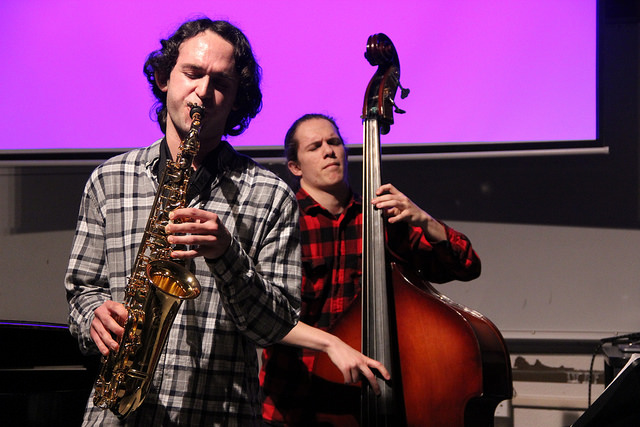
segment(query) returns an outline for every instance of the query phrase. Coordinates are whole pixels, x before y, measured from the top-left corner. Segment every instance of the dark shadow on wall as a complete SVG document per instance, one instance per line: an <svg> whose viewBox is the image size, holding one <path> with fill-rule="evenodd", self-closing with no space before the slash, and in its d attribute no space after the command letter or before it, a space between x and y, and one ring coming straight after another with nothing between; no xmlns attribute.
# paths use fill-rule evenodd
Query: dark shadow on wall
<svg viewBox="0 0 640 427"><path fill-rule="evenodd" d="M80 201L83 188L91 172L96 166L57 166L51 167L36 166L16 168L14 178L14 200L9 202L14 206L14 221L9 227L11 234L68 230L75 229Z"/></svg>

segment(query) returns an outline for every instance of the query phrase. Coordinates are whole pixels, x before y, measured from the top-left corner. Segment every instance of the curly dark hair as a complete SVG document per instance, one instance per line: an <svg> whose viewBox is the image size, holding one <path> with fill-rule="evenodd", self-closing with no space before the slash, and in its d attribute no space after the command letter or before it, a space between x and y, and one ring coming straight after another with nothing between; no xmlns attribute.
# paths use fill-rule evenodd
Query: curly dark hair
<svg viewBox="0 0 640 427"><path fill-rule="evenodd" d="M299 141L295 138L295 134L301 124L312 119L324 119L331 123L335 129L338 136L344 145L344 141L334 118L325 114L317 113L309 113L302 116L292 123L285 136L284 145L284 150L287 161L291 161L298 162L298 145Z"/></svg>
<svg viewBox="0 0 640 427"><path fill-rule="evenodd" d="M154 105L156 117L163 133L166 133L167 113L166 103L167 99L166 93L160 90L156 82L156 72L159 79L166 81L175 65L179 54L179 48L183 42L207 30L213 31L234 46L235 70L239 80L235 104L235 108L230 113L225 126L224 134L234 136L238 135L245 131L251 121L262 108L262 94L260 89L261 69L255 59L249 42L245 35L236 27L228 22L219 20L215 21L205 17L183 23L174 34L167 39L160 41L162 48L151 53L144 64L144 73L157 100Z"/></svg>

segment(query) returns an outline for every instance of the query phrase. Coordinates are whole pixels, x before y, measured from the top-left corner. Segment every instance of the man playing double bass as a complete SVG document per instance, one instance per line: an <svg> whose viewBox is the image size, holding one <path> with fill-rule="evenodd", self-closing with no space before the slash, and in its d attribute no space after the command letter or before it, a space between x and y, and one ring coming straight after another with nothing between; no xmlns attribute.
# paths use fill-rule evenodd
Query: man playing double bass
<svg viewBox="0 0 640 427"><path fill-rule="evenodd" d="M300 214L303 272L301 322L330 332L361 292L362 223L362 200L352 190L348 182L346 149L337 125L331 117L319 114L307 114L295 121L286 134L285 147L288 169L299 181L300 187L297 192ZM442 283L454 280L468 281L478 277L481 270L481 263L468 238L432 217L390 184L384 184L377 191L377 197L370 201L376 208L384 210L387 221L387 245L392 256L399 261L410 265L428 281ZM317 423L316 413L324 411L322 403L314 391L314 377L311 373L317 353L277 344L265 350L260 379L264 390L263 417L270 425L311 426ZM377 368L374 361L358 369L367 380L372 374L369 368ZM356 382L360 378L350 378L344 382Z"/></svg>

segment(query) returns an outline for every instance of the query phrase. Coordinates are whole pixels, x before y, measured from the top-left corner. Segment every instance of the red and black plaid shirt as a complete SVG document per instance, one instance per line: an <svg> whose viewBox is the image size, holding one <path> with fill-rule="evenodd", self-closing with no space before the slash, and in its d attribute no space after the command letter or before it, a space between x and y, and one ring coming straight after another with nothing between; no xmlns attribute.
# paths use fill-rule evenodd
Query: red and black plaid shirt
<svg viewBox="0 0 640 427"><path fill-rule="evenodd" d="M362 222L362 199L354 195L345 210L338 217L319 205L305 190L301 189L297 193L300 210L300 224L303 267L301 321L324 330L330 329L360 293L361 284ZM437 283L442 283L453 280L472 280L480 275L480 261L466 236L445 225L447 240L436 244L429 243L421 229L402 223L386 224L388 251L401 262L409 264L427 280ZM282 412L304 412L304 406L308 404L309 373L312 369L316 352L279 345L264 350L260 381L264 391L263 416L267 421L283 422Z"/></svg>

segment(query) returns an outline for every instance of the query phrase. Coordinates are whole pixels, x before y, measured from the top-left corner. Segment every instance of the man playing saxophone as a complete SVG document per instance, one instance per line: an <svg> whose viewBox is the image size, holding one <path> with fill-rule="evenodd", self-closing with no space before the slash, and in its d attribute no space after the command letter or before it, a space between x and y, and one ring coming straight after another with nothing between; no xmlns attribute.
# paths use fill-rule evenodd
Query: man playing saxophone
<svg viewBox="0 0 640 427"><path fill-rule="evenodd" d="M235 151L225 139L242 133L261 108L260 69L242 32L227 22L203 18L184 23L171 37L161 41L162 47L149 55L144 70L157 101L156 112L164 137L151 145L109 159L91 174L83 194L65 284L70 308L69 327L84 353L117 351L128 313L123 304L126 287L147 222L167 160L174 161L192 121L190 114L191 105L200 105L206 110L199 135L200 149L193 159L194 170L189 182L186 207L172 211L165 229L170 245L180 245L170 256L185 261L201 285L200 296L182 302L166 340L148 395L140 407L123 420L93 405L93 395L88 401L84 425L258 425L260 421L257 348L279 341L297 324L299 308L300 268L297 201L285 182Z"/></svg>

